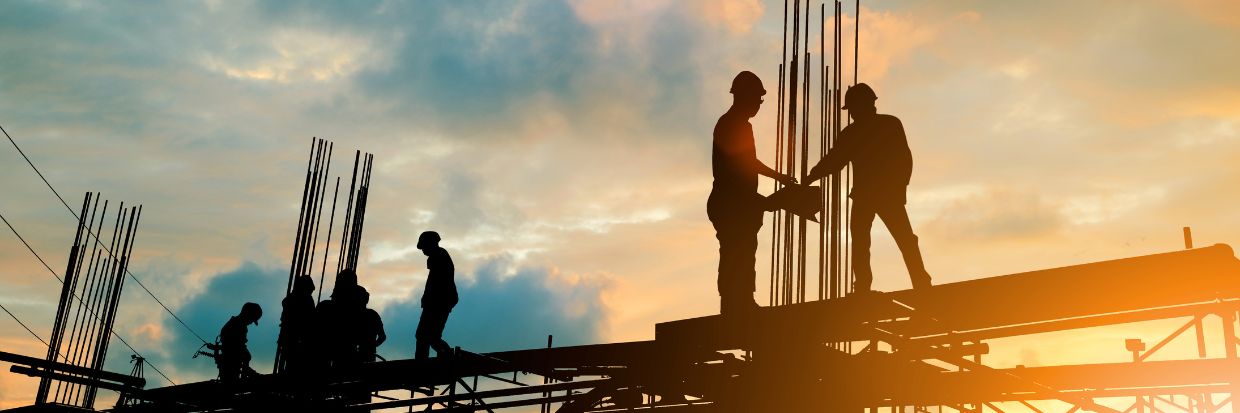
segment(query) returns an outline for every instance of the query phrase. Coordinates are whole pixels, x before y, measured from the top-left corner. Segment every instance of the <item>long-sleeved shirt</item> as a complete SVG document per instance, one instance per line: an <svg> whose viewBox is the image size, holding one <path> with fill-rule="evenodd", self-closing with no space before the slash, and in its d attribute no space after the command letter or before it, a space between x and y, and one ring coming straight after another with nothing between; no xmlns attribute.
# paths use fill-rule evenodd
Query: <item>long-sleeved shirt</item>
<svg viewBox="0 0 1240 413"><path fill-rule="evenodd" d="M895 116L879 114L868 119L851 124L842 131L834 146L828 153L811 171L811 176L821 177L835 173L851 162L853 166L853 186L849 196L857 201L905 204L907 187L911 179L912 165L912 156L902 124Z"/></svg>
<svg viewBox="0 0 1240 413"><path fill-rule="evenodd" d="M720 117L713 131L712 157L713 191L728 195L751 196L757 192L758 174L756 151L752 127L747 118L739 114L729 111Z"/></svg>
<svg viewBox="0 0 1240 413"><path fill-rule="evenodd" d="M232 316L221 329L219 337L222 355L235 361L248 363L250 360L250 355L248 351L247 344L248 323L238 316Z"/></svg>
<svg viewBox="0 0 1240 413"><path fill-rule="evenodd" d="M429 272L421 304L423 308L450 309L456 305L458 301L457 289L454 280L454 265L450 256L445 249L438 247L428 248L427 268Z"/></svg>

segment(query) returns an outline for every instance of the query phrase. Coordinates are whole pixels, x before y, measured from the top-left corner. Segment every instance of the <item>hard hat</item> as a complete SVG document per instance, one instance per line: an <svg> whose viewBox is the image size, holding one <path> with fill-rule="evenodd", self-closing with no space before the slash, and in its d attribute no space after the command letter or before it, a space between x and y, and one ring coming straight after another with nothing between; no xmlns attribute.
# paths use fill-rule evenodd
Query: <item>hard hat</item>
<svg viewBox="0 0 1240 413"><path fill-rule="evenodd" d="M420 234L416 247L421 249L432 246L441 241L441 237L437 232L433 231L426 231Z"/></svg>
<svg viewBox="0 0 1240 413"><path fill-rule="evenodd" d="M738 95L757 96L762 96L766 94L761 81L755 74L749 71L741 71L734 79L731 86L730 93Z"/></svg>
<svg viewBox="0 0 1240 413"><path fill-rule="evenodd" d="M245 315L247 314L252 315L254 319L253 324L257 324L262 315L262 311L261 307L257 304L252 302L247 302L242 306L241 314Z"/></svg>
<svg viewBox="0 0 1240 413"><path fill-rule="evenodd" d="M315 290L315 286L313 281L311 277L303 274L296 277L293 290L296 291L300 291L311 292Z"/></svg>
<svg viewBox="0 0 1240 413"><path fill-rule="evenodd" d="M845 104L841 109L849 109L849 106L856 104L870 105L877 100L877 96L871 87L864 83L858 83L848 89L845 95Z"/></svg>

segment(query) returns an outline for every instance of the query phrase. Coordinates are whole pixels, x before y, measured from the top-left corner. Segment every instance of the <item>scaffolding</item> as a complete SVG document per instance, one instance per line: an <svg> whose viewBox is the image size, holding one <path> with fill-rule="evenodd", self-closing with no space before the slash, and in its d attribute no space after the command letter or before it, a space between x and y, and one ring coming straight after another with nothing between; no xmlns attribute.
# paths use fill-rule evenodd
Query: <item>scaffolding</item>
<svg viewBox="0 0 1240 413"><path fill-rule="evenodd" d="M377 362L302 376L265 375L235 387L213 381L150 389L129 396L146 402L118 407L116 411L191 412L282 408L348 411L412 408L457 412L492 411L533 405L555 412L666 411L932 411L1003 412L1000 402L1018 402L1030 411L1041 412L1033 401L1059 399L1076 411L1121 412L1213 412L1230 405L1240 370L1235 331L1240 302L1240 262L1226 244L1208 247L937 285L927 292L910 290L763 308L751 314L701 317L657 324L655 340L476 354L457 349L452 357ZM996 339L1173 318L1185 323L1148 349L1129 340L1134 362L1003 368L989 367L982 359ZM1153 361L1150 357L1178 337L1194 336L1200 349L1199 357ZM1205 331L1215 325L1221 333L1224 352L1208 358ZM854 343L850 351L833 344Z"/></svg>

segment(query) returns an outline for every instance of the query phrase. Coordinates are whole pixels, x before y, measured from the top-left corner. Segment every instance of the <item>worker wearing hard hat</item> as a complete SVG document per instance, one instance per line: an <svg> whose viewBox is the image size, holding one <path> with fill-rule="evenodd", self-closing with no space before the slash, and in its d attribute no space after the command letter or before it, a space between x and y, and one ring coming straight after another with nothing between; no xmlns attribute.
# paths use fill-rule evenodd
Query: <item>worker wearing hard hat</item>
<svg viewBox="0 0 1240 413"><path fill-rule="evenodd" d="M739 312L758 307L752 295L755 290L755 260L757 245L757 234L761 227L763 212L767 207L764 197L757 193L758 175L768 176L787 185L795 184L796 180L767 166L757 159L753 130L749 120L757 114L766 92L759 78L750 71L742 71L733 79L731 90L733 103L727 112L720 117L713 131L712 166L714 181L707 205L708 216L715 229L720 248L718 283L722 314Z"/></svg>
<svg viewBox="0 0 1240 413"><path fill-rule="evenodd" d="M905 205L907 187L910 181L912 169L912 156L902 124L897 117L877 113L875 103L877 96L868 85L861 83L846 90L844 109L849 111L853 123L844 128L834 146L805 178L807 183L837 172L850 162L853 166L853 186L850 193L853 203L850 222L853 270L855 277L853 287L854 293L871 292L872 275L870 263L871 228L876 215L882 219L901 251L914 288L923 289L931 286L930 276L925 268L918 244L918 238L913 232Z"/></svg>
<svg viewBox="0 0 1240 413"><path fill-rule="evenodd" d="M220 380L225 383L235 383L241 379L254 374L254 370L250 368L251 354L247 347L248 324L257 324L262 315L262 309L257 303L247 302L243 306L239 314L231 317L222 328L219 335L219 354L216 359Z"/></svg>
<svg viewBox="0 0 1240 413"><path fill-rule="evenodd" d="M425 359L429 357L429 350L433 348L438 357L451 356L452 347L441 337L451 311L459 299L454 279L455 268L449 253L439 245L441 238L436 231L425 231L420 235L416 245L427 257L428 276L421 301L422 312L415 333L415 359Z"/></svg>

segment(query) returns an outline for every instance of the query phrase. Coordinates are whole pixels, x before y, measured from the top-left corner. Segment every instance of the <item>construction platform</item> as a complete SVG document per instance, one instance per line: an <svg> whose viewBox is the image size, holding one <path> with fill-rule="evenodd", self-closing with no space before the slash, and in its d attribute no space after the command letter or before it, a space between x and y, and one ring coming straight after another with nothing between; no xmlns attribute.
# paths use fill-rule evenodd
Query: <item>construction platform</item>
<svg viewBox="0 0 1240 413"><path fill-rule="evenodd" d="M212 381L143 390L132 386L124 394L140 402L114 408L118 412L171 412L300 410L361 411L414 408L453 411L488 411L536 405L546 412L621 411L655 409L662 411L860 411L868 408L941 406L961 411L979 411L1004 401L1063 400L1075 411L1167 411L1215 411L1229 405L1240 375L1235 329L1240 305L1240 263L1229 246L1216 246L943 284L924 290L871 294L760 309L743 315L716 315L657 324L655 340L476 354L462 351L448 358L378 362L311 375L263 375L234 386ZM1182 319L1185 324L1148 349L1135 349L1133 362L994 369L982 363L991 339L1162 319ZM1189 330L1197 332L1198 358L1152 361L1147 358ZM1207 357L1203 330L1219 326L1224 354ZM1136 401L1126 410L1098 402L1122 397Z"/></svg>

